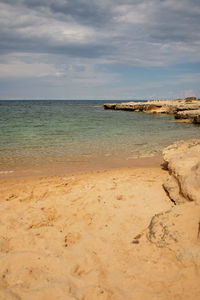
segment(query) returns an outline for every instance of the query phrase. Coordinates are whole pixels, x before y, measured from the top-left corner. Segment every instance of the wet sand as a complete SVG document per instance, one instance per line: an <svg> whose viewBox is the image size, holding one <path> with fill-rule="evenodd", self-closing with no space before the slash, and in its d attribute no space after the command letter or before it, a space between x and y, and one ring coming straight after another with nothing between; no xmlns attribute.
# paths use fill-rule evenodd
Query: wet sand
<svg viewBox="0 0 200 300"><path fill-rule="evenodd" d="M85 161L78 161L58 162L52 161L52 163L48 164L44 161L37 165L32 162L32 166L30 163L27 165L19 164L19 162L12 167L4 165L4 168L0 168L0 179L11 178L39 176L54 176L52 175L61 176L67 174L87 173L93 171L107 170L111 169L133 167L160 167L164 159L160 156L147 157L133 158L127 158L123 156L116 156L100 157L93 159L88 159Z"/></svg>

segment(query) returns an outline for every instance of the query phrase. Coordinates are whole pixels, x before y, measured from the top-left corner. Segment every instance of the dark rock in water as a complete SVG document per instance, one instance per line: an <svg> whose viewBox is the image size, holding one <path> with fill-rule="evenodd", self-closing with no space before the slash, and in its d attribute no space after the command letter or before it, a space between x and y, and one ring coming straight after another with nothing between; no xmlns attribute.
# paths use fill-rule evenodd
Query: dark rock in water
<svg viewBox="0 0 200 300"><path fill-rule="evenodd" d="M193 123L196 124L200 124L200 114L195 116L194 115Z"/></svg>
<svg viewBox="0 0 200 300"><path fill-rule="evenodd" d="M175 118L178 119L187 119L192 121L190 122L196 123L200 123L200 109L196 109L198 110L189 110L179 111L175 114Z"/></svg>
<svg viewBox="0 0 200 300"><path fill-rule="evenodd" d="M113 104L109 103L108 104L104 104L104 109L115 109L116 105L116 103L111 103Z"/></svg>

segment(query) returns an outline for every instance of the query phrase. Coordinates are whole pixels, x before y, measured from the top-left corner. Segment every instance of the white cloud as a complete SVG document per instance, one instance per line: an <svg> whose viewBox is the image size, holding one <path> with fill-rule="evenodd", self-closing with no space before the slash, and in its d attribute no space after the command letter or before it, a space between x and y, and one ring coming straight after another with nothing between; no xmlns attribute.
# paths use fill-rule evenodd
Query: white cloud
<svg viewBox="0 0 200 300"><path fill-rule="evenodd" d="M17 78L38 77L57 76L61 76L62 74L61 72L57 71L54 67L49 64L41 63L32 63L28 64L22 61L16 61L10 63L4 64L0 64L0 78Z"/></svg>
<svg viewBox="0 0 200 300"><path fill-rule="evenodd" d="M157 5L156 1L148 1L144 2L140 1L142 2L129 4L119 5L114 8L116 15L114 19L118 22L123 22L128 23L141 25L142 24L148 24L150 20L152 24L154 20L153 18L152 18L155 14L157 10Z"/></svg>

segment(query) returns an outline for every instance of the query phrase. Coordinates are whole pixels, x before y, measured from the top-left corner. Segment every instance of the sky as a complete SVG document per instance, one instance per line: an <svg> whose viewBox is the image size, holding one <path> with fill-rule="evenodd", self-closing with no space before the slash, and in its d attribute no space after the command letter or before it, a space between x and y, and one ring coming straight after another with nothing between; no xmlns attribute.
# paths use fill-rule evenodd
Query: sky
<svg viewBox="0 0 200 300"><path fill-rule="evenodd" d="M109 100L154 99L161 98L165 99L184 98L190 96L200 97L200 0L194 0L0 0L0 99L96 99Z"/></svg>

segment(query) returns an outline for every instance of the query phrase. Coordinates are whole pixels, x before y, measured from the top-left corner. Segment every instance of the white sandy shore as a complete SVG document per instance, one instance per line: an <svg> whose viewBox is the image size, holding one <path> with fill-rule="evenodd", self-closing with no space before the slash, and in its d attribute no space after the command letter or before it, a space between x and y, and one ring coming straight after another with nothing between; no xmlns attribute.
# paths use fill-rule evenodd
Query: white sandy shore
<svg viewBox="0 0 200 300"><path fill-rule="evenodd" d="M90 172L83 174L56 176L1 179L0 188L0 299L22 299L41 300L68 299L93 300L98 299L127 300L168 300L197 299L200 294L199 271L193 263L181 263L170 249L158 247L147 239L147 230L152 217L156 214L170 209L173 205L161 186L166 173L160 166L154 167L144 167L124 168Z"/></svg>

